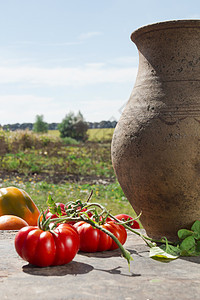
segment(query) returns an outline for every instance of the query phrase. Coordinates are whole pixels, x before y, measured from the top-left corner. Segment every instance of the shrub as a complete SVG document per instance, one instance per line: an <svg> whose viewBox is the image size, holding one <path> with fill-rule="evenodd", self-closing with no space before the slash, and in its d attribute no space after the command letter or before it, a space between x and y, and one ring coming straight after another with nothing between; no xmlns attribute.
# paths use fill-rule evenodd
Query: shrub
<svg viewBox="0 0 200 300"><path fill-rule="evenodd" d="M8 144L7 137L7 133L2 130L0 130L0 160L1 164L4 157L8 151Z"/></svg>
<svg viewBox="0 0 200 300"><path fill-rule="evenodd" d="M33 131L37 133L47 133L48 131L48 125L47 123L43 121L43 115L37 115L36 118L36 120L33 126Z"/></svg>
<svg viewBox="0 0 200 300"><path fill-rule="evenodd" d="M63 138L62 139L63 143L66 145L76 145L80 143L77 141L77 140L70 137L65 137Z"/></svg>
<svg viewBox="0 0 200 300"><path fill-rule="evenodd" d="M60 137L53 136L49 134L40 134L27 130L17 130L19 131L10 132L8 135L8 142L9 152L14 153L18 153L19 151L23 151L27 149L41 149L48 148L52 150L54 146L55 147L59 147L59 144L60 146L62 142L60 138Z"/></svg>
<svg viewBox="0 0 200 300"><path fill-rule="evenodd" d="M24 151L26 149L30 149L35 146L36 141L36 137L31 131L27 130L17 130L19 131L10 132L8 136L9 146L9 152L14 153L16 153L20 151Z"/></svg>
<svg viewBox="0 0 200 300"><path fill-rule="evenodd" d="M87 140L88 136L87 137L88 124L85 122L83 117L81 113L79 112L76 117L71 111L69 114L68 113L59 125L58 128L59 129L61 138L70 137L77 140L82 141L83 141Z"/></svg>

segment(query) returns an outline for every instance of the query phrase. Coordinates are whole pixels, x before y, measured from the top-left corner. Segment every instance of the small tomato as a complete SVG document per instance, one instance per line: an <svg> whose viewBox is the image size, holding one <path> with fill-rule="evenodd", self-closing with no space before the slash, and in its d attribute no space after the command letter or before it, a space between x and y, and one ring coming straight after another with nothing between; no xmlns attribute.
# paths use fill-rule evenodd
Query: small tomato
<svg viewBox="0 0 200 300"><path fill-rule="evenodd" d="M119 214L115 216L117 219L121 221L125 221L125 222L130 220L134 220L129 223L127 223L127 225L134 229L140 229L140 227L139 223L130 216L126 214Z"/></svg>
<svg viewBox="0 0 200 300"><path fill-rule="evenodd" d="M26 226L28 226L28 223L23 219L17 216L13 215L4 215L0 217L0 230L18 230Z"/></svg>

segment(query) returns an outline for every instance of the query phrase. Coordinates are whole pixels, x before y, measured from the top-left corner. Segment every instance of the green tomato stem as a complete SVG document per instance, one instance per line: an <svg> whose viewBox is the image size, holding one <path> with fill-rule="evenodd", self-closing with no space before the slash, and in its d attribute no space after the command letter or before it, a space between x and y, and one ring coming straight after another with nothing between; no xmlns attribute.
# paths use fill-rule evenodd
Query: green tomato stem
<svg viewBox="0 0 200 300"><path fill-rule="evenodd" d="M155 243L166 243L166 239L164 238L158 240L150 238L142 234L141 232L137 231L130 227L130 226L127 225L126 226L127 222L122 222L110 214L111 217L118 223L122 225L128 230L141 237L147 245L151 248L155 246ZM168 241L169 244L175 244L172 242ZM131 223L131 220L130 221Z"/></svg>
<svg viewBox="0 0 200 300"><path fill-rule="evenodd" d="M118 246L120 250L122 255L127 261L129 266L129 271L130 269L130 261L133 260L129 251L127 251L116 237L114 234L113 234L108 230L99 225L95 222L90 219L89 219L84 222L86 222L93 226L94 227L102 231L111 237L115 242Z"/></svg>

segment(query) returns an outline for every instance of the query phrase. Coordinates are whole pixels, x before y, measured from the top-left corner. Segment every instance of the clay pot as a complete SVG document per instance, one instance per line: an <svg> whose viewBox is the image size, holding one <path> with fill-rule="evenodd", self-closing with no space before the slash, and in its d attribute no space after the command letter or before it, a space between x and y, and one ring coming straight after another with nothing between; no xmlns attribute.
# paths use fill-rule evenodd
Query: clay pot
<svg viewBox="0 0 200 300"><path fill-rule="evenodd" d="M165 236L171 240L177 239L177 231L181 228L189 228L194 221L200 218L200 20L180 20L158 23L142 27L132 33L131 38L138 48L139 54L139 67L134 89L117 125L113 137L111 150L113 166L120 184L126 196L138 215L142 210L141 221L149 237L158 238Z"/></svg>

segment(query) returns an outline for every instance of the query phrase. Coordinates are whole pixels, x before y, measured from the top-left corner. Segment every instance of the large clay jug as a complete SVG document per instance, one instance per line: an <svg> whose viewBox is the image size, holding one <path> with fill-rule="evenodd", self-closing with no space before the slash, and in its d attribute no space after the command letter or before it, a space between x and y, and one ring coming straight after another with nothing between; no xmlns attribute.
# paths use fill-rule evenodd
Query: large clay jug
<svg viewBox="0 0 200 300"><path fill-rule="evenodd" d="M113 137L111 150L113 166L120 184L126 196L137 214L142 212L141 221L148 235L153 238L158 238L165 236L171 240L177 239L177 231L181 228L189 228L194 221L200 218L200 20L178 20L158 23L142 27L132 33L131 38L138 48L139 54L139 67L134 89L117 125Z"/></svg>

